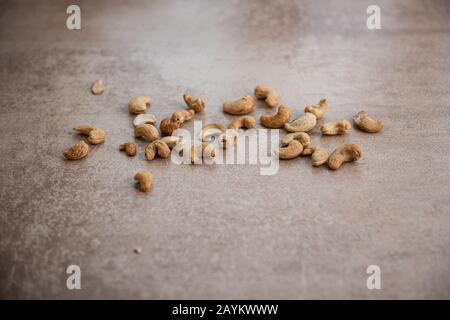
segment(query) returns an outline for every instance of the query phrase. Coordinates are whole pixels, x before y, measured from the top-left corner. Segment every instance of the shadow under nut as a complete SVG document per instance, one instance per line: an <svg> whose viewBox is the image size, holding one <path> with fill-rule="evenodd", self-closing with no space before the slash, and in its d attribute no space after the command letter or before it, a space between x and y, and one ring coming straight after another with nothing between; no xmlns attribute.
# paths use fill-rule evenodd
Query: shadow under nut
<svg viewBox="0 0 450 320"><path fill-rule="evenodd" d="M286 160L293 159L300 156L303 150L303 146L302 145L299 141L295 140L292 140L288 145L288 146L280 148L278 151L278 155L280 159Z"/></svg>
<svg viewBox="0 0 450 320"><path fill-rule="evenodd" d="M362 152L359 146L355 144L345 144L335 149L332 153L328 159L328 167L333 170L339 169L343 163L348 162L358 161L362 154Z"/></svg>
<svg viewBox="0 0 450 320"><path fill-rule="evenodd" d="M225 102L223 105L223 111L226 113L236 115L241 115L251 113L254 108L256 104L255 100L250 96L246 96L234 102Z"/></svg>
<svg viewBox="0 0 450 320"><path fill-rule="evenodd" d="M271 129L280 128L283 126L288 122L290 117L292 113L289 107L284 106L280 106L277 113L274 116L264 115L260 117L260 121L263 126L267 128L273 128Z"/></svg>

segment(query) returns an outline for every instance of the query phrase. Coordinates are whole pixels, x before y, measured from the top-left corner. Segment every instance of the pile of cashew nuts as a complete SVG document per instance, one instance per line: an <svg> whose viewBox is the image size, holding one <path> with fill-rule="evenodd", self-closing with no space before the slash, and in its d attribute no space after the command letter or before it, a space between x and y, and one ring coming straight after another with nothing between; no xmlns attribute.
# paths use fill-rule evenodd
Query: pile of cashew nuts
<svg viewBox="0 0 450 320"><path fill-rule="evenodd" d="M281 146L276 153L280 159L287 160L303 156L310 156L312 165L317 167L326 164L330 170L339 169L344 163L358 161L363 153L358 145L349 143L341 145L329 154L325 148L311 145L311 136L307 133L315 128L318 120L324 118L328 107L327 99L321 99L315 106L306 106L302 115L290 122L293 111L290 107L280 104L280 96L274 89L267 85L257 85L253 93L257 100L263 100L269 108L277 108L276 114L260 116L260 125L270 129L277 129L284 128L288 133L281 139ZM172 149L184 147L184 140L171 134L176 130L182 127L183 123L192 119L196 113L204 112L206 105L204 98L196 98L184 93L183 97L188 109L180 109L160 122L160 130L156 128L157 120L155 116L147 112L152 100L147 96L138 96L131 99L128 104L129 112L136 115L133 121L135 137L144 139L149 142L145 150L146 160L153 160L156 156L169 159ZM224 149L230 144L234 143L238 130L256 128L256 119L249 115L255 108L256 102L252 96L248 95L241 99L223 104L223 111L228 114L240 116L228 125L228 131L223 125L215 123L209 124L202 128L201 133L202 143L191 148L190 157L193 164L200 163L202 157L214 157L216 152L213 145L206 142L211 135L219 135L219 141ZM383 122L369 117L365 111L361 111L353 117L353 122L356 128L367 133L376 133L382 130L384 126ZM321 126L320 130L323 135L344 135L353 127L348 120L339 120L326 123ZM99 144L104 142L106 134L104 130L91 125L82 125L74 128L75 131L88 136L87 141L91 144ZM89 145L82 140L63 152L67 160L75 160L83 158L89 153ZM140 171L133 177L138 183L139 190L146 192L152 188L153 176L148 171ZM138 148L134 142L125 142L119 146L119 151L123 151L129 156L135 156ZM91 90L94 95L104 94L105 88L102 81L98 80L91 86ZM229 131L237 133L229 135Z"/></svg>

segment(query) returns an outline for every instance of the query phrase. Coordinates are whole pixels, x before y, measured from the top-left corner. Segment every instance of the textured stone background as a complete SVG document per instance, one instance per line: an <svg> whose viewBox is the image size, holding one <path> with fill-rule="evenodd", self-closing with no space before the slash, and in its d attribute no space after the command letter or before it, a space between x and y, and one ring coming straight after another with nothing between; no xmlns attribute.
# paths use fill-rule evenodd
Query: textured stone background
<svg viewBox="0 0 450 320"><path fill-rule="evenodd" d="M377 1L382 10L382 31L369 31L366 27L366 8L374 1L159 1L77 1L82 10L82 31L70 31L65 28L66 8L72 1L0 1L0 158L0 298L11 298L450 298L450 237L449 126L450 108L450 1ZM151 111L160 119L183 106L181 95L186 91L207 97L207 112L199 118L207 122L228 123L233 117L222 114L221 103L251 93L256 84L264 82L278 89L284 103L294 107L298 116L304 106L327 96L330 105L326 120L349 119L362 108L385 122L385 131L374 136L353 130L344 137L321 137L317 128L312 134L314 144L331 149L346 141L361 144L363 159L334 173L324 168L312 168L309 160L304 158L282 163L277 176L260 176L257 166L177 166L165 160L145 161L141 141L138 157L128 158L117 150L119 144L132 138L131 118L125 104L133 95L148 94L154 101ZM70 129L80 123L93 123L107 130L107 143L92 148L88 158L75 162L66 162L61 152L80 138ZM150 194L142 194L134 188L132 177L139 168L151 171L156 179ZM366 290L366 267L372 263L382 267L382 291ZM65 268L72 263L82 268L82 290L67 291ZM104 96L94 96L88 91L91 82L103 78L108 88ZM252 115L257 117L270 111L259 103ZM132 253L135 246L142 247L142 255Z"/></svg>

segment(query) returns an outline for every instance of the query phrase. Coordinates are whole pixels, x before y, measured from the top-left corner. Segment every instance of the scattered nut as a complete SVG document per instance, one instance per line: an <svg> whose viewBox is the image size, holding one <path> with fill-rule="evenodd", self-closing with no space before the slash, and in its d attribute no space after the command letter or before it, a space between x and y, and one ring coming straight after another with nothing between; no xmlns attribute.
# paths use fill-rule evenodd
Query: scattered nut
<svg viewBox="0 0 450 320"><path fill-rule="evenodd" d="M341 135L347 133L347 131L351 128L351 124L349 121L345 120L339 120L341 121L336 121L327 123L322 126L321 129L322 134L327 135Z"/></svg>
<svg viewBox="0 0 450 320"><path fill-rule="evenodd" d="M181 125L179 122L175 122L170 119L172 118L166 118L162 120L160 124L160 129L163 135L168 136L172 135L173 132L181 127Z"/></svg>
<svg viewBox="0 0 450 320"><path fill-rule="evenodd" d="M189 109L191 109L195 111L195 113L199 113L204 111L205 107L206 106L205 101L203 98L199 98L195 99L188 94L184 94L183 97L183 98Z"/></svg>
<svg viewBox="0 0 450 320"><path fill-rule="evenodd" d="M304 115L289 123L286 123L284 126L285 129L290 132L307 132L312 130L315 126L317 122L316 120L316 116L313 114L309 112L305 112Z"/></svg>
<svg viewBox="0 0 450 320"><path fill-rule="evenodd" d="M146 96L138 96L131 99L128 104L128 108L130 113L137 114L141 114L146 112L148 106L149 108L150 104L150 101L151 103L150 97Z"/></svg>
<svg viewBox="0 0 450 320"><path fill-rule="evenodd" d="M320 166L325 163L327 162L329 156L327 150L323 148L316 148L312 154L311 157L312 165L315 166Z"/></svg>
<svg viewBox="0 0 450 320"><path fill-rule="evenodd" d="M125 151L125 152L127 155L132 157L136 155L136 144L132 142L127 142L125 143L120 145L119 148L120 151Z"/></svg>
<svg viewBox="0 0 450 320"><path fill-rule="evenodd" d="M276 107L279 103L279 96L277 92L273 89L270 87L266 85L259 85L255 87L254 93L257 99L264 100L268 106L272 108Z"/></svg>
<svg viewBox="0 0 450 320"><path fill-rule="evenodd" d="M278 155L280 159L288 160L291 159L295 158L301 155L303 148L302 144L297 140L292 140L288 145L288 146L280 148L278 151Z"/></svg>
<svg viewBox="0 0 450 320"><path fill-rule="evenodd" d="M206 157L211 158L215 157L216 153L216 151L213 145L208 143L209 142L203 142L200 144L196 144L191 146L190 155L191 163L193 164L197 164L201 163L201 159Z"/></svg>
<svg viewBox="0 0 450 320"><path fill-rule="evenodd" d="M308 156L312 155L316 148L312 146L308 146L304 148L302 152L301 156Z"/></svg>
<svg viewBox="0 0 450 320"><path fill-rule="evenodd" d="M170 157L170 153L171 153L170 149L166 143L164 141L160 140L155 140L148 145L145 150L145 153L147 160L152 160L155 158L156 154L160 157L166 159Z"/></svg>
<svg viewBox="0 0 450 320"><path fill-rule="evenodd" d="M104 85L102 80L98 80L94 82L91 87L91 92L95 95L99 95L103 94L103 93L105 89Z"/></svg>
<svg viewBox="0 0 450 320"><path fill-rule="evenodd" d="M340 168L343 163L348 162L358 161L362 154L362 152L359 146L355 144L345 144L335 149L331 154L328 159L328 167L333 170Z"/></svg>
<svg viewBox="0 0 450 320"><path fill-rule="evenodd" d="M254 117L250 116L242 116L235 120L230 123L228 127L230 129L237 131L242 128L247 129L255 128L256 126L256 121Z"/></svg>
<svg viewBox="0 0 450 320"><path fill-rule="evenodd" d="M237 115L247 114L251 112L254 108L256 104L254 99L250 96L245 96L239 100L232 102L225 102L223 105L223 111L230 114Z"/></svg>
<svg viewBox="0 0 450 320"><path fill-rule="evenodd" d="M88 154L89 148L88 144L81 140L79 142L72 146L68 149L64 151L64 157L69 160L76 160L80 159L84 157Z"/></svg>
<svg viewBox="0 0 450 320"><path fill-rule="evenodd" d="M353 120L355 124L356 127L362 131L369 133L376 133L380 131L384 128L384 123L378 120L369 117L365 111L360 112L354 116Z"/></svg>
<svg viewBox="0 0 450 320"><path fill-rule="evenodd" d="M82 125L75 127L72 129L78 132L78 133L83 134L88 136L88 141L89 143L94 145L99 144L104 142L106 134L105 134L104 130L101 129L94 126L86 125Z"/></svg>
<svg viewBox="0 0 450 320"><path fill-rule="evenodd" d="M311 141L310 137L307 133L303 132L296 132L288 134L281 139L281 144L282 146L286 146L293 140L297 140L303 145L304 149L305 152L306 148L307 147L308 147Z"/></svg>
<svg viewBox="0 0 450 320"><path fill-rule="evenodd" d="M138 181L139 186L139 190L143 192L147 192L151 189L153 180L153 176L148 172L143 170L135 174L134 179Z"/></svg>
<svg viewBox="0 0 450 320"><path fill-rule="evenodd" d="M315 115L317 119L321 119L324 116L328 106L327 100L325 99L321 99L317 105L318 106L306 106L304 110L305 112L309 112Z"/></svg>
<svg viewBox="0 0 450 320"><path fill-rule="evenodd" d="M140 125L143 124L148 124L155 125L157 121L155 116L153 114L149 113L147 114L141 114L137 115L133 121L133 124L135 127Z"/></svg>
<svg viewBox="0 0 450 320"><path fill-rule="evenodd" d="M167 136L160 139L160 140L166 143L169 148L172 149L176 146L180 146L180 147L184 146L185 142L186 142L183 138L175 136Z"/></svg>
<svg viewBox="0 0 450 320"><path fill-rule="evenodd" d="M226 132L226 128L221 124L216 123L212 123L207 125L201 129L200 133L200 137L202 141L211 141L211 137L217 137Z"/></svg>
<svg viewBox="0 0 450 320"><path fill-rule="evenodd" d="M267 128L280 128L289 121L289 119L292 113L289 107L283 106L283 105L279 107L278 112L274 116L264 115L260 117L260 121L263 126Z"/></svg>
<svg viewBox="0 0 450 320"><path fill-rule="evenodd" d="M141 125L136 126L134 131L135 137L144 137L150 142L151 142L158 139L159 137L159 133L156 127L150 124L141 124Z"/></svg>
<svg viewBox="0 0 450 320"><path fill-rule="evenodd" d="M186 110L182 109L173 113L171 119L174 122L179 122L181 126L184 122L192 119L195 113L195 111L193 110Z"/></svg>

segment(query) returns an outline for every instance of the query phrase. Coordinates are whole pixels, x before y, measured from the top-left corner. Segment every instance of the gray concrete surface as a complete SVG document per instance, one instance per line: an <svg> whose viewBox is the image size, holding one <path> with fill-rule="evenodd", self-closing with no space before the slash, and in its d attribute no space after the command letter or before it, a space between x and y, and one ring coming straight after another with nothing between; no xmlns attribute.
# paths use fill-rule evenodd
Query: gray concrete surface
<svg viewBox="0 0 450 320"><path fill-rule="evenodd" d="M370 31L366 28L366 8L374 1L77 1L82 11L82 31L68 31L65 26L67 1L0 1L0 155L0 298L265 298L301 299L306 298L450 298L449 104L450 100L450 1L377 1L382 11L382 30ZM359 143L363 151L362 160L333 173L325 168L313 168L306 158L283 162L276 176L260 176L258 166L178 166L167 160L144 161L144 142L138 142L139 155L132 159L117 151L119 143L134 139L126 102L134 95L147 94L153 98L152 112L160 119L183 106L181 95L186 91L207 97L207 110L200 120L227 123L234 117L222 114L221 103L251 93L257 83L268 83L279 90L283 102L293 107L298 116L304 106L326 96L331 104L325 120L349 119L362 108L385 122L385 131L374 136L354 130L342 137L321 137L317 128L312 133L313 143L331 149L345 142ZM80 138L70 128L81 123L92 123L107 130L107 143L93 147L88 158L77 162L64 161L62 151ZM132 177L139 168L153 172L154 188L148 195L136 191ZM65 268L72 263L82 267L82 290L67 290ZM372 264L381 266L382 290L366 289L366 267ZM103 96L94 96L88 91L91 82L103 78L108 88ZM258 116L269 111L260 103L252 115ZM140 256L132 253L135 246L143 248Z"/></svg>

